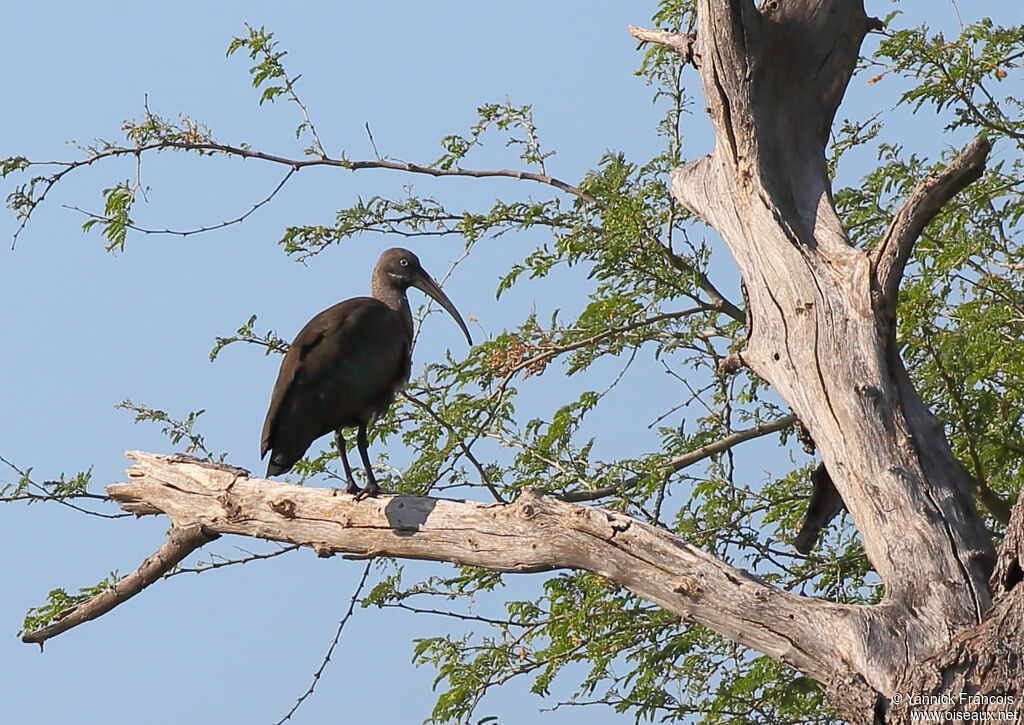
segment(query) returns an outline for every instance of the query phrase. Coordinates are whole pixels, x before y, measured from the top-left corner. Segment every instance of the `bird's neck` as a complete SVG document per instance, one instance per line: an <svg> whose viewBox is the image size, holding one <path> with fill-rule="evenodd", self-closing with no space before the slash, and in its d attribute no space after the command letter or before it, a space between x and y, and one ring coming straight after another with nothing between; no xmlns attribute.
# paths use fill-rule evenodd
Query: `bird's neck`
<svg viewBox="0 0 1024 725"><path fill-rule="evenodd" d="M389 280L378 275L374 275L371 286L372 297L382 302L399 314L402 319L408 335L411 339L413 331L413 324L411 310L405 290L398 289L391 284Z"/></svg>

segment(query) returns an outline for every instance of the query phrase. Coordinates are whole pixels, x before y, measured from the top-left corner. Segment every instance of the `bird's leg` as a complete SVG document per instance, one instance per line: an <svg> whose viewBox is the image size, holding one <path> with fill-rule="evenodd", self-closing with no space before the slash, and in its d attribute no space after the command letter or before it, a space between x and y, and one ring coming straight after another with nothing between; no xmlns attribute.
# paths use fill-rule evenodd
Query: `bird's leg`
<svg viewBox="0 0 1024 725"><path fill-rule="evenodd" d="M340 454L347 480L347 492L354 495L360 494L361 490L355 482L351 468L347 458L346 448L342 428L336 429L334 438L336 446Z"/></svg>
<svg viewBox="0 0 1024 725"><path fill-rule="evenodd" d="M379 491L379 486L373 473L368 454L367 427L367 423L361 423L358 428L357 445L363 463L367 478L367 482L365 488L357 496L358 500L368 497L375 497Z"/></svg>

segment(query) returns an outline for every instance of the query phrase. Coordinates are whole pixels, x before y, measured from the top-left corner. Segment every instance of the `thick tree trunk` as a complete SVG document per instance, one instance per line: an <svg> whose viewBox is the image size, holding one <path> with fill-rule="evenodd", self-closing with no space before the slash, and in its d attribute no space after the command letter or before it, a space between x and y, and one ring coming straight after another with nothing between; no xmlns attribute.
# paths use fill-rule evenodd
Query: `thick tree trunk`
<svg viewBox="0 0 1024 725"><path fill-rule="evenodd" d="M1011 713L1019 717L1024 695L1024 651L1021 646L1024 629L1024 586L1019 586L1024 575L1024 505L1017 505L1000 549L996 569L991 580L994 604L980 624L957 632L951 645L916 664L898 684L898 696L894 697L885 719L886 723L904 723L914 719L912 712L939 713L942 721L971 720L959 713L978 713L975 721L1005 721Z"/></svg>
<svg viewBox="0 0 1024 725"><path fill-rule="evenodd" d="M982 139L971 145L945 173L921 185L896 218L879 247L872 252L852 248L833 206L824 152L833 118L855 65L862 39L873 24L859 0L792 0L763 3L759 10L748 0L700 1L692 57L701 75L717 137L714 152L674 173L672 190L681 203L715 227L736 259L747 291L751 324L741 360L773 385L812 435L835 485L861 533L869 559L885 585L884 601L874 608L862 640L841 654L877 693L889 697L925 659L948 651L984 619L992 604L987 580L993 563L993 548L939 423L922 404L898 356L893 315L900 277L915 238L945 200L980 174L990 145ZM863 695L832 687L833 695L851 719L868 721L883 714L887 700L879 698L876 712L865 712Z"/></svg>

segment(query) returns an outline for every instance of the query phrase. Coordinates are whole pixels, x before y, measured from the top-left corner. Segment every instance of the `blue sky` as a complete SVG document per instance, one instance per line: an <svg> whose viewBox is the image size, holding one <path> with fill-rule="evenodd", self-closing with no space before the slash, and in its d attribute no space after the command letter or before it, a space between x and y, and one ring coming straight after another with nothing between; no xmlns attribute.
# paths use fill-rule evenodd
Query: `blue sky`
<svg viewBox="0 0 1024 725"><path fill-rule="evenodd" d="M215 4L3 3L5 110L0 116L0 156L74 157L68 142L117 137L123 119L139 115L145 98L156 112L172 116L180 111L208 124L218 138L286 154L299 154L292 131L300 119L287 103L258 107L243 55L225 58L225 47L244 22L274 30L329 153L371 158L363 123L370 123L380 153L405 161L430 161L439 154L438 138L467 128L483 102L532 103L543 143L557 149L548 171L574 182L610 147L641 160L657 152L649 90L633 73L641 58L625 26L648 24L652 6L620 2L479 4L471 2L292 4L230 1ZM206 357L216 335L229 334L251 314L289 339L311 315L338 300L367 292L371 265L381 250L400 241L371 236L326 252L306 267L289 260L275 243L286 224L325 222L358 195L399 194L405 183L466 208L481 208L505 194L545 196L543 190L501 181L437 183L380 172L303 171L270 206L241 225L200 237L130 236L124 253L110 256L97 236L80 233L81 216L63 205L100 208L99 190L133 174L132 166L110 166L78 173L49 199L12 251L0 244L0 322L7 353L0 357L0 454L44 479L90 467L97 486L123 479L124 449L171 450L155 426L137 425L113 404L128 397L180 416L201 406L208 445L234 463L260 472L258 437L279 359L232 347L213 365ZM49 642L43 655L14 637L26 608L41 602L49 588L92 585L112 569L128 572L159 545L168 524L162 519L104 521L52 507L0 506L0 632L0 721L6 723L99 722L274 722L305 688L362 571L362 564L300 552L273 561L160 582L118 610ZM411 666L412 638L447 631L449 621L361 609L355 615L316 694L292 721L419 722L430 711L432 671ZM143 178L153 191L135 216L144 225L183 227L211 224L242 212L275 184L281 172L254 164L166 155L146 165ZM524 306L536 305L543 318L560 301L515 294L493 301L500 265L538 243L536 237L505 237L488 247L489 259L460 270L445 289L467 319L471 314L489 335L514 322ZM417 352L418 366L449 348L459 355L466 347L452 321L436 315L427 321ZM499 714L503 723L532 722L542 703L518 687L489 699L478 715ZM416 246L425 266L438 277L462 250L457 239ZM840 116L891 103L884 89L857 81ZM710 146L709 129L697 103L685 133L691 156ZM619 722L607 709L546 713L546 723ZM480 151L477 166L515 165L497 141ZM1004 21L1020 21L1020 14L986 1L969 7L975 16L1000 11ZM956 23L949 3L934 3L934 22ZM924 152L935 153L947 139L916 136ZM523 577L509 596L527 596L539 579ZM0 237L9 240L16 223L8 212L0 221ZM609 432L610 445L627 449L638 441ZM410 572L447 572L443 565L411 565ZM891 3L868 2L869 13L884 16ZM221 540L216 550L227 553L248 542ZM723 286L736 284L723 267Z"/></svg>

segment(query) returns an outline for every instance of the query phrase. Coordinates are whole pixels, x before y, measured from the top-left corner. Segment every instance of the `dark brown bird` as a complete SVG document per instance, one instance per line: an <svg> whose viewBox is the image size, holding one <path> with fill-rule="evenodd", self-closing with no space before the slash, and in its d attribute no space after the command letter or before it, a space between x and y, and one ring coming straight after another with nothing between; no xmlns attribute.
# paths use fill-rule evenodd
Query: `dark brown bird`
<svg viewBox="0 0 1024 725"><path fill-rule="evenodd" d="M330 307L312 318L296 336L282 362L262 431L261 459L270 451L267 477L287 472L315 440L333 430L348 482L348 493L374 497L379 490L367 453L367 429L375 417L386 411L410 376L413 327L407 291L413 285L433 298L454 318L472 346L467 327L451 301L421 266L417 256L405 249L393 248L383 252L373 271L370 297L356 297ZM366 488L360 493L347 459L343 428L358 427L357 445L367 478Z"/></svg>

